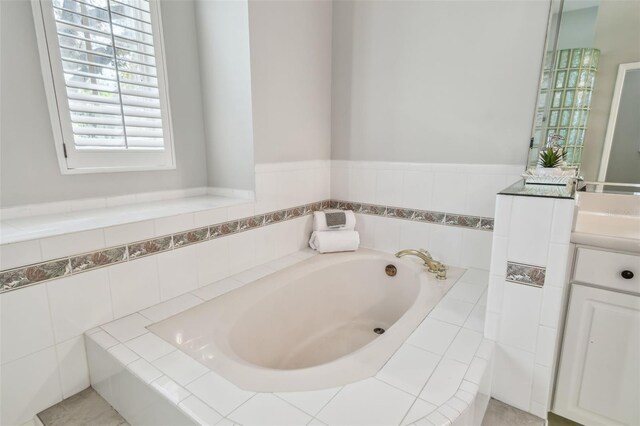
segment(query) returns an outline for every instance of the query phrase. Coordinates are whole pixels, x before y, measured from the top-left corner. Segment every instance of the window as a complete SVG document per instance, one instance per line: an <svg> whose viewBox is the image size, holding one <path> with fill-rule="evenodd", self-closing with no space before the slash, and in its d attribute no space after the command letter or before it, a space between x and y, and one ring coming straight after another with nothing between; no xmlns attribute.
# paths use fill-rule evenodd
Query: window
<svg viewBox="0 0 640 426"><path fill-rule="evenodd" d="M149 170L174 168L174 158L159 9L157 0L40 0L33 2L43 72L60 166L63 173L82 173L106 171Z"/></svg>

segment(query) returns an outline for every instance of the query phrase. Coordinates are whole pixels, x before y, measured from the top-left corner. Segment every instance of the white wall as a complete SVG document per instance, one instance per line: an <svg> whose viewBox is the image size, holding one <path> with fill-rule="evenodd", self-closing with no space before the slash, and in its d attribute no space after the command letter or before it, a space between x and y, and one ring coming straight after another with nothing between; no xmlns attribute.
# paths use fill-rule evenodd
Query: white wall
<svg viewBox="0 0 640 426"><path fill-rule="evenodd" d="M253 105L255 156L257 163L330 159L331 121L331 55L332 1L314 0L301 2L287 1L249 1L249 12L251 51L251 77Z"/></svg>
<svg viewBox="0 0 640 426"><path fill-rule="evenodd" d="M90 197L101 197L160 190L205 186L207 177L197 50L193 3L189 1L162 1L163 23L174 136L177 170L152 172L64 175L60 173L54 147L52 130L46 100L30 2L21 0L2 0L0 4L2 21L0 27L0 60L1 64L0 97L0 206L7 207L17 205L48 202Z"/></svg>
<svg viewBox="0 0 640 426"><path fill-rule="evenodd" d="M162 1L162 9L177 164L176 171L64 176L59 172L52 140L52 133L42 80L31 9L27 1L10 0L2 2L2 186L0 204L4 207L91 197L102 197L143 192L206 186L246 189L254 189L254 144L257 163L329 159L331 126L331 2L323 1L296 2L198 1Z"/></svg>
<svg viewBox="0 0 640 426"><path fill-rule="evenodd" d="M334 2L333 13L332 159L437 163L516 164L525 165L533 119L549 6L546 1L386 1Z"/></svg>
<svg viewBox="0 0 640 426"><path fill-rule="evenodd" d="M598 6L566 11L566 6L562 13L562 20L558 37L557 50L586 47L593 47L593 41L595 36L596 24L598 13ZM557 15L554 15L554 20L557 19Z"/></svg>
<svg viewBox="0 0 640 426"><path fill-rule="evenodd" d="M207 1L197 0L196 5L196 15L202 94L203 120L206 137L206 155L208 171L208 185L214 187L245 189L254 189L254 153L251 81L248 9L247 1Z"/></svg>

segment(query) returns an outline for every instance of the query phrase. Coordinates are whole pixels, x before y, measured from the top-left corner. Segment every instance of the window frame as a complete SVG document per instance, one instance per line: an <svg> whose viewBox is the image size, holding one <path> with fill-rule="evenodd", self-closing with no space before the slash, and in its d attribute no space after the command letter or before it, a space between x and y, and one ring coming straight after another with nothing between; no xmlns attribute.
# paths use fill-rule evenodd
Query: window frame
<svg viewBox="0 0 640 426"><path fill-rule="evenodd" d="M31 0L45 91L52 125L54 143L59 167L62 174L77 174L117 172L164 170L176 169L175 153L166 66L164 39L162 28L162 20L159 0L149 0L158 85L164 145L164 149L155 151L151 149L133 148L118 150L85 148L81 150L76 149L75 145L60 51L57 34L52 0Z"/></svg>

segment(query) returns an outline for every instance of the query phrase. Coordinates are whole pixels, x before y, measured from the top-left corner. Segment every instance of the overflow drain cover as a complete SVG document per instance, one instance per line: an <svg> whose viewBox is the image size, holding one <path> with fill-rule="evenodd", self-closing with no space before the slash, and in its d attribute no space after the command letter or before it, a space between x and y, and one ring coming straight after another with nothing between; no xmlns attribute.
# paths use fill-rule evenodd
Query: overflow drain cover
<svg viewBox="0 0 640 426"><path fill-rule="evenodd" d="M386 331L385 330L384 328L374 328L373 332L380 335L382 334Z"/></svg>

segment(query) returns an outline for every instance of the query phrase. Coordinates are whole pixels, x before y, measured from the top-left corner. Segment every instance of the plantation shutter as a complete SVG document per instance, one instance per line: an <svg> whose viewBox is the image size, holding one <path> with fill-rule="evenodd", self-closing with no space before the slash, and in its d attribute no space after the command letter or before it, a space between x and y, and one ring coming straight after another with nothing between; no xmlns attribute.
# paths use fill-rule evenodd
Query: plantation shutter
<svg viewBox="0 0 640 426"><path fill-rule="evenodd" d="M112 150L135 149L162 149L164 145L164 135L150 5L148 0L52 0L57 37L75 149L108 149Z"/></svg>

